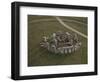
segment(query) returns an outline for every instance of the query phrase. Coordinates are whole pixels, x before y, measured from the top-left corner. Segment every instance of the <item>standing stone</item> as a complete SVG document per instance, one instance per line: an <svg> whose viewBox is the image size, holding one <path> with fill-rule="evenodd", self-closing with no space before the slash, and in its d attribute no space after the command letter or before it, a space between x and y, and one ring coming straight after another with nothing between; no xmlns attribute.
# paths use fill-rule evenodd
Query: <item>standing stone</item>
<svg viewBox="0 0 100 82"><path fill-rule="evenodd" d="M69 48L69 53L71 53L71 48Z"/></svg>
<svg viewBox="0 0 100 82"><path fill-rule="evenodd" d="M50 46L48 42L46 42L47 48L49 50L50 50Z"/></svg>
<svg viewBox="0 0 100 82"><path fill-rule="evenodd" d="M61 53L64 54L64 50L62 46L61 51Z"/></svg>
<svg viewBox="0 0 100 82"><path fill-rule="evenodd" d="M68 49L66 47L65 49L65 54L69 53L68 52Z"/></svg>

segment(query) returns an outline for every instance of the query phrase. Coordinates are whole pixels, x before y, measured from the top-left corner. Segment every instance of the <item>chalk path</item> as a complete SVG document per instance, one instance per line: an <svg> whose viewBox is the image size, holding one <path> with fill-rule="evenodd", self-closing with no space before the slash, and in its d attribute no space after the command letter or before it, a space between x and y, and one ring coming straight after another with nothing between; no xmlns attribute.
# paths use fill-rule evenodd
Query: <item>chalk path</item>
<svg viewBox="0 0 100 82"><path fill-rule="evenodd" d="M63 20L58 17L55 17L61 25L62 25L66 28L74 32L83 37L87 39L87 36L84 34L74 29L68 25L63 22Z"/></svg>

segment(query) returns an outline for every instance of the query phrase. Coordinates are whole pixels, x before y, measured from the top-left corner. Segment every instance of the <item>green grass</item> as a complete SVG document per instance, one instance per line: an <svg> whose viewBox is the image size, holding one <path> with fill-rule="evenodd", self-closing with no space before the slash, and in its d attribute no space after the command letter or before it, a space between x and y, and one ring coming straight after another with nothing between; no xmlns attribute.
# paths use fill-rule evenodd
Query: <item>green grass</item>
<svg viewBox="0 0 100 82"><path fill-rule="evenodd" d="M45 49L41 48L39 44L41 42L42 38L44 35L47 36L51 35L53 32L60 31L66 31L72 33L73 33L72 31L67 29L60 24L57 20L50 21L46 21L33 23L29 23L29 22L35 20L33 21L40 19L46 19L50 18L51 19L55 19L54 17L46 16L35 16L29 15L28 18L28 66L40 66L55 65L70 65L81 64L85 64L89 63L87 61L87 39L80 36L79 37L80 41L81 39L82 44L81 48L75 52L74 52L70 54L55 54L50 52ZM84 26L83 24L76 23L64 21L67 24L77 30L87 35L87 25ZM87 19L82 17L61 17L61 18L74 20L78 19L78 21L80 21L84 19L84 21L87 21Z"/></svg>

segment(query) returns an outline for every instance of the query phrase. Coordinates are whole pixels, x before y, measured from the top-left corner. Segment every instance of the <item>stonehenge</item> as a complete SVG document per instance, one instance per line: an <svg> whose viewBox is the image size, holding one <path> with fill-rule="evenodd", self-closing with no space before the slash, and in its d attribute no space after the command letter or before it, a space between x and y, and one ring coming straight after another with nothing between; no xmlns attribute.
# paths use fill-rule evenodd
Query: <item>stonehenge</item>
<svg viewBox="0 0 100 82"><path fill-rule="evenodd" d="M75 34L72 34L68 32L67 32L57 31L59 32L52 33L50 36L50 37L43 36L43 38L41 42L40 41L40 46L46 49L51 52L56 53L58 53L65 54L74 52L80 48L82 44L79 39L77 34L73 33Z"/></svg>

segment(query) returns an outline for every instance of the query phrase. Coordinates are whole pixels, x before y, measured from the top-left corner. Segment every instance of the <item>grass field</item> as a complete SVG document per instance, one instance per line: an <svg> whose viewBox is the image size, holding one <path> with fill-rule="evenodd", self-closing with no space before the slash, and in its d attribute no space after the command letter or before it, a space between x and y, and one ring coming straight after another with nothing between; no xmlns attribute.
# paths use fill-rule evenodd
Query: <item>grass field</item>
<svg viewBox="0 0 100 82"><path fill-rule="evenodd" d="M83 37L79 35L78 36L80 40L82 43L82 45L80 49L75 52L74 52L70 54L56 54L52 53L45 49L41 48L39 43L41 42L42 38L44 35L47 36L51 35L53 32L62 31L66 32L66 31L71 33L75 33L73 31L66 28L57 20L55 16L42 16L28 15L28 66L39 66L56 65L70 65L81 64L85 64L89 63L87 62L88 57L87 50L87 41L88 39ZM88 35L87 30L88 32L87 27L88 29L87 24L87 20L89 20L85 17L59 17L65 24L78 31L82 33L87 36L88 36L87 33Z"/></svg>

